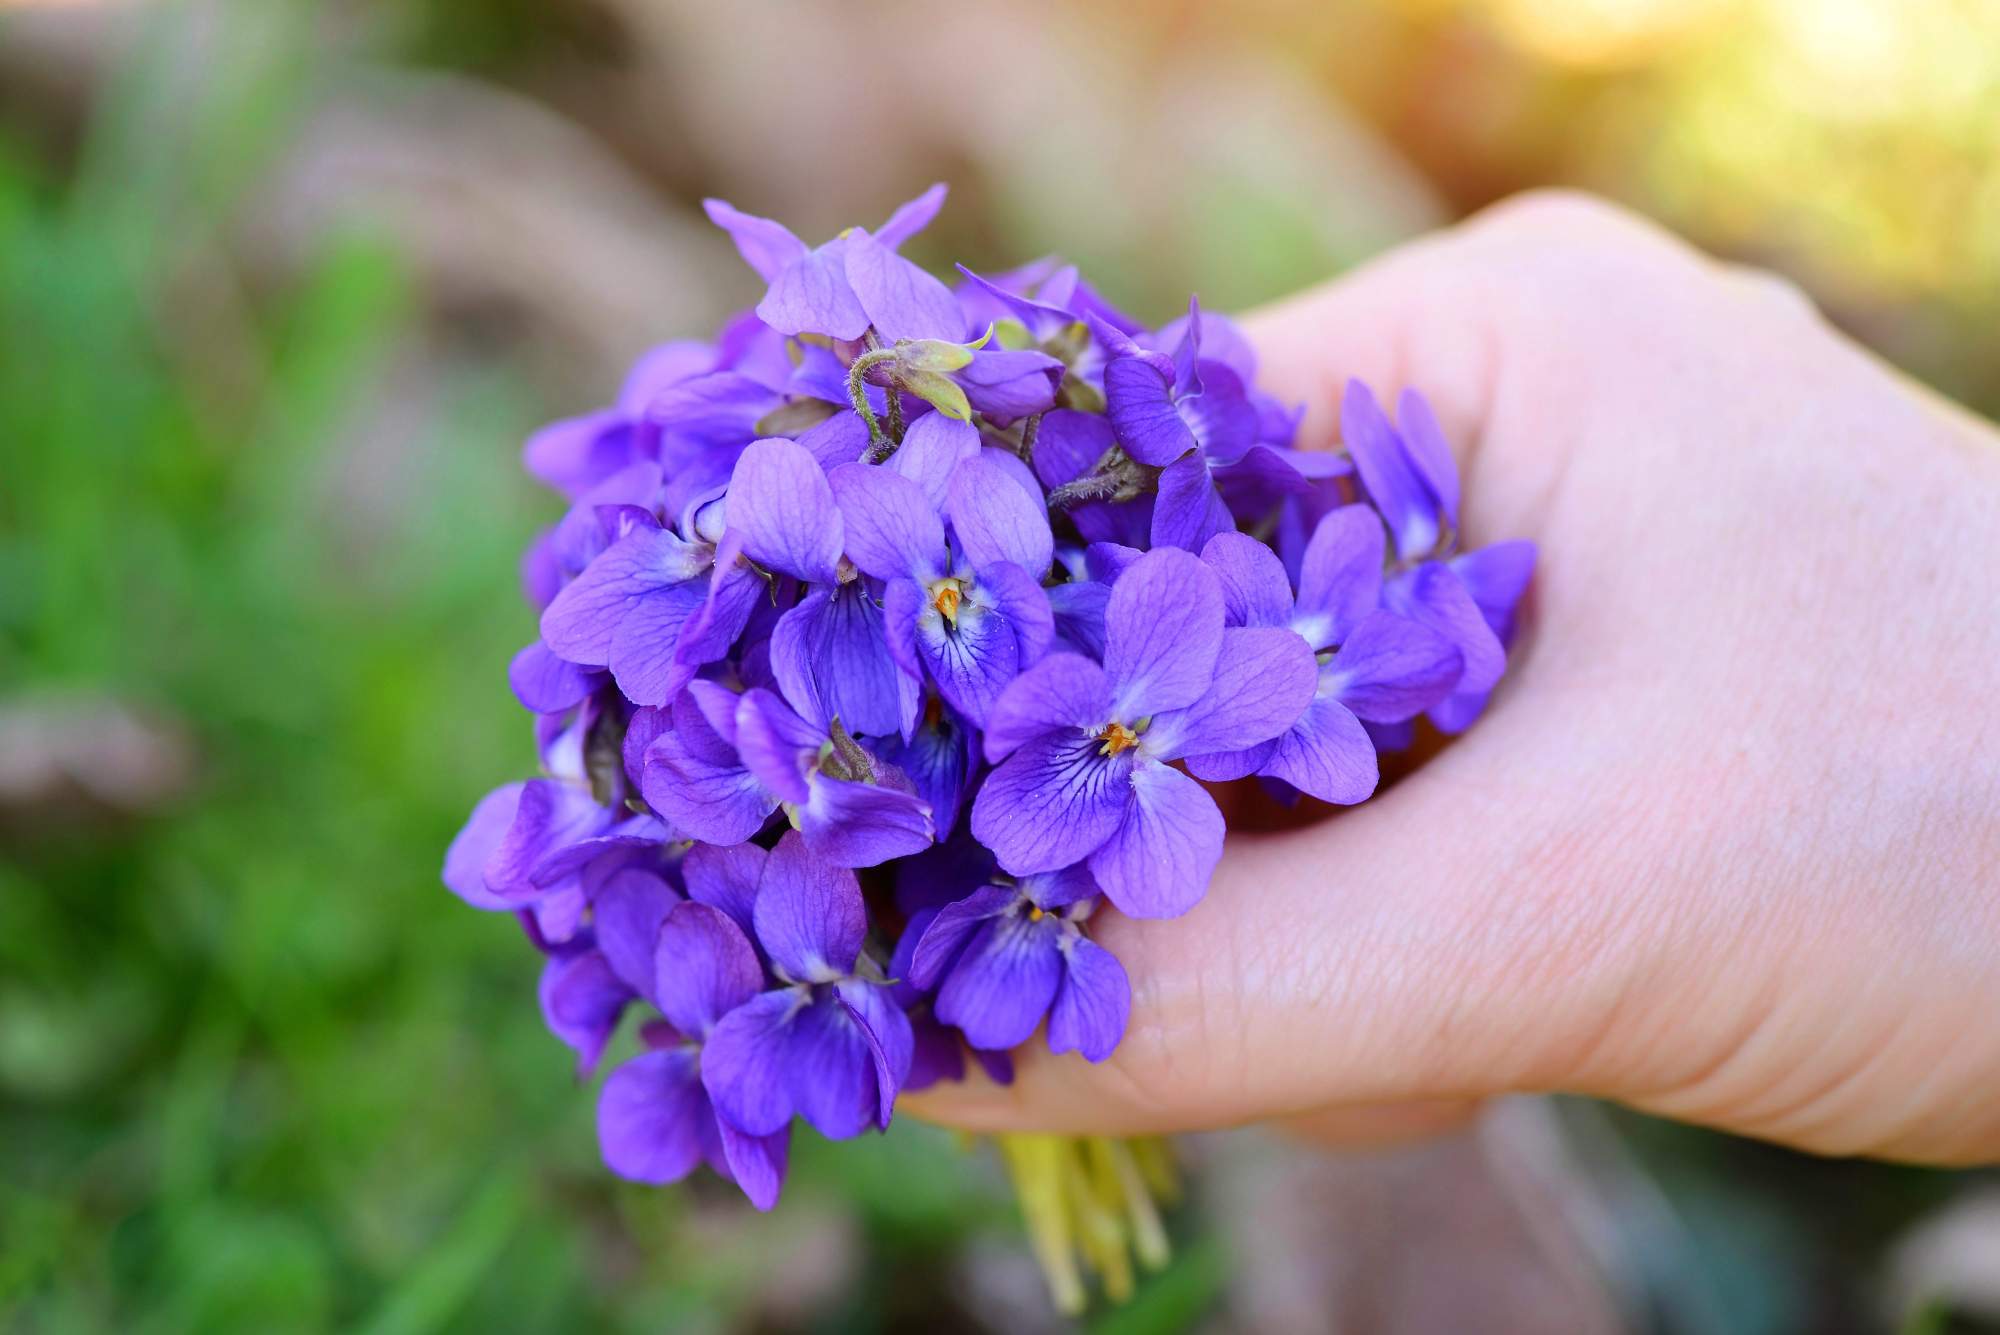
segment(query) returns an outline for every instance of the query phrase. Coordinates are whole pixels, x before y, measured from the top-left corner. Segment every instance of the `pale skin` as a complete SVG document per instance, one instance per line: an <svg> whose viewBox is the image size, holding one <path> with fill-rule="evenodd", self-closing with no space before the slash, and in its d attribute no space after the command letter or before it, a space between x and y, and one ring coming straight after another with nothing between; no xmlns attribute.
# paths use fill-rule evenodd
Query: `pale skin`
<svg viewBox="0 0 2000 1335"><path fill-rule="evenodd" d="M1232 837L1205 902L1181 920L1143 923L1101 913L1092 930L1127 966L1135 993L1129 1032L1113 1058L1097 1066L1029 1044L1011 1089L976 1081L905 1098L914 1115L969 1129L1151 1134L1273 1121L1330 1144L1380 1143L1444 1130L1503 1092L1568 1091L1821 1153L1964 1165L2000 1160L2000 434L1888 369L1829 327L1780 279L1720 265L1633 217L1580 196L1536 195L1515 201L1248 319L1269 389L1309 406L1301 444L1332 448L1341 385L1359 375L1388 403L1407 384L1429 395L1460 457L1467 542L1532 537L1542 551L1522 634L1490 710L1467 734L1408 779L1327 823L1282 834Z"/></svg>

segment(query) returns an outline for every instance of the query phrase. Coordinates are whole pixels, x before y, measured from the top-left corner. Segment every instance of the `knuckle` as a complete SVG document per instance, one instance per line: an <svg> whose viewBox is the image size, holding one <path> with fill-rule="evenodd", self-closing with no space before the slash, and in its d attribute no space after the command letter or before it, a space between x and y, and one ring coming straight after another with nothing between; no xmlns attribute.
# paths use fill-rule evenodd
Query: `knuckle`
<svg viewBox="0 0 2000 1335"><path fill-rule="evenodd" d="M1819 317L1819 309L1810 295L1798 284L1787 276L1761 266L1732 264L1723 266L1724 281L1749 301L1765 309L1788 316L1802 316L1816 321Z"/></svg>
<svg viewBox="0 0 2000 1335"><path fill-rule="evenodd" d="M1545 233L1549 232L1647 235L1652 229L1635 214L1594 194L1574 189L1555 187L1528 190L1509 197L1482 210L1468 221L1468 229L1492 233L1523 232Z"/></svg>

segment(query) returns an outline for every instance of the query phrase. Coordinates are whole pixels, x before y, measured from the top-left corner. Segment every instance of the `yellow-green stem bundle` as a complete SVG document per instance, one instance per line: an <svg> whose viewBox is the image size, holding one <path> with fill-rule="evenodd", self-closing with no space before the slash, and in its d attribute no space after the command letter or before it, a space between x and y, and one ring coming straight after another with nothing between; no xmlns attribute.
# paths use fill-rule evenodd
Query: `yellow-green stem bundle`
<svg viewBox="0 0 2000 1335"><path fill-rule="evenodd" d="M1121 1302L1131 1297L1135 1282L1135 1263L1149 1271L1163 1268L1171 1252L1157 1206L1177 1200L1179 1185L1168 1142L1157 1138L1132 1139L1017 1133L996 1136L1019 1199L1032 1248L1059 1310L1075 1316L1087 1306L1086 1275L1095 1275L1109 1299Z"/></svg>

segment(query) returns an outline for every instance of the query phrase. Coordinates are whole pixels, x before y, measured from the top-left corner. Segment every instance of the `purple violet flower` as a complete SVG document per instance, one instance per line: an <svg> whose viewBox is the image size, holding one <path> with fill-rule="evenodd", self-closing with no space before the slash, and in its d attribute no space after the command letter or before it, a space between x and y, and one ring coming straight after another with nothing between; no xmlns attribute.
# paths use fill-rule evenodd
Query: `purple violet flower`
<svg viewBox="0 0 2000 1335"><path fill-rule="evenodd" d="M959 1029L975 1049L1008 1050L1026 1041L1046 1015L1051 1052L1078 1051L1093 1063L1108 1057L1123 1034L1130 1009L1130 985L1123 968L1111 954L1084 936L1082 926L1094 907L1097 887L1080 864L1057 872L1027 875L1016 882L999 876L964 899L936 911L913 955L910 980L920 988L937 990L933 1010L938 1019Z"/></svg>
<svg viewBox="0 0 2000 1335"><path fill-rule="evenodd" d="M1533 568L1534 548L1530 543L1511 543L1483 559L1454 560L1458 525L1459 479L1452 453L1425 398L1413 389L1406 389L1398 401L1400 431L1381 410L1371 391L1359 380L1349 380L1342 403L1340 432L1370 499L1383 516L1393 540L1396 564L1382 591L1385 606L1438 630L1460 650L1465 668L1453 696L1461 701L1441 722L1466 727L1506 668L1506 653L1495 623L1505 626ZM1492 608L1492 616L1475 600L1467 576L1479 583Z"/></svg>
<svg viewBox="0 0 2000 1335"><path fill-rule="evenodd" d="M844 556L845 528L825 471L801 446L787 439L755 441L738 460L727 503L727 531L740 541L742 555L763 568L787 574L806 583L804 597L778 621L770 642L771 671L792 707L821 725L837 720L856 734L904 733L914 724L920 693L919 678L899 665L887 642L881 609L860 580L856 564Z"/></svg>
<svg viewBox="0 0 2000 1335"><path fill-rule="evenodd" d="M1312 702L1283 735L1242 750L1190 757L1189 770L1204 780L1223 781L1259 774L1282 780L1304 793L1332 803L1352 804L1371 795L1379 778L1376 749L1363 723L1400 723L1445 699L1461 675L1462 660L1454 644L1423 624L1379 609L1384 549L1381 521L1371 508L1353 504L1323 517L1305 551L1296 598L1277 554L1244 534L1223 533L1210 540L1201 557L1221 578L1229 625L1285 627L1317 655L1317 682Z"/></svg>
<svg viewBox="0 0 2000 1335"><path fill-rule="evenodd" d="M649 989L666 1022L647 1025L642 1034L648 1050L619 1066L605 1082L598 1104L599 1140L605 1164L622 1177L655 1185L678 1181L705 1160L718 1174L737 1183L756 1207L766 1211L776 1203L786 1170L790 1131L784 1124L762 1134L748 1134L717 1115L703 1079L705 1050L723 1017L753 1002L765 984L764 970L749 940L730 916L706 904L682 902L663 915L649 959L655 965L655 980Z"/></svg>
<svg viewBox="0 0 2000 1335"><path fill-rule="evenodd" d="M995 702L984 738L987 757L998 763L973 804L972 833L1015 876L1060 870L1083 860L1112 903L1133 917L1176 917L1199 901L1221 852L1224 820L1202 786L1167 763L1184 755L1243 749L1282 735L1311 702L1317 673L1312 652L1297 634L1276 628L1225 628L1223 594L1217 577L1193 555L1171 548L1148 552L1120 574L1106 606L1106 649L1103 665L1074 654L1053 654L1016 678Z"/></svg>
<svg viewBox="0 0 2000 1335"><path fill-rule="evenodd" d="M977 455L958 464L947 487L955 543L948 547L943 525L919 484L875 466L854 463L835 470L830 482L845 523L848 554L862 571L885 582L882 596L890 651L910 676L932 679L946 701L975 724L981 724L1000 690L1045 650L1053 630L1048 600L1038 583L1052 559L1053 542L1045 510L995 464Z"/></svg>
<svg viewBox="0 0 2000 1335"><path fill-rule="evenodd" d="M897 209L876 233L853 227L819 247L809 248L781 223L740 212L722 200L704 200L709 218L728 232L745 260L771 285L756 309L765 324L782 334L818 333L842 340L856 340L872 327L887 341L926 338L960 341L965 334L963 314L947 286L896 253L897 247L933 220L945 198L947 188L940 183Z"/></svg>
<svg viewBox="0 0 2000 1335"><path fill-rule="evenodd" d="M829 1139L849 1138L872 1124L886 1128L912 1060L911 1025L862 949L867 930L866 910L855 874L813 856L795 831L781 838L765 861L753 908L755 931L780 985L735 1005L710 1031L700 1067L703 1081L723 1121L751 1135L768 1136L781 1132L796 1112Z"/></svg>

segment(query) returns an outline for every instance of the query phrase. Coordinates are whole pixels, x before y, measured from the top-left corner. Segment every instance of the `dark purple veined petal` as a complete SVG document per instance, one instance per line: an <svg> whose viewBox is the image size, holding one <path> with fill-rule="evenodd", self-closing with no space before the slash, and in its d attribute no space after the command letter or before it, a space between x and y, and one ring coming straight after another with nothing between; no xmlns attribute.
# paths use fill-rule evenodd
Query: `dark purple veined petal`
<svg viewBox="0 0 2000 1335"><path fill-rule="evenodd" d="M1012 680L991 709L983 732L986 759L997 762L1021 745L1055 731L1093 733L1111 720L1112 702L1110 681L1102 666L1080 655L1057 653L1042 660Z"/></svg>
<svg viewBox="0 0 2000 1335"><path fill-rule="evenodd" d="M901 444L881 468L918 483L933 511L945 506L950 478L962 461L977 456L980 450L979 429L970 422L958 420L938 412L928 412L912 421L906 430Z"/></svg>
<svg viewBox="0 0 2000 1335"><path fill-rule="evenodd" d="M552 1033L578 1053L578 1078L587 1078L595 1068L624 1009L635 993L617 977L605 955L595 949L553 955L545 964L538 991L545 1022Z"/></svg>
<svg viewBox="0 0 2000 1335"><path fill-rule="evenodd" d="M1427 562L1391 580L1384 590L1384 605L1437 631L1456 646L1463 660L1463 673L1455 689L1468 692L1490 691L1505 671L1505 649L1462 583L1449 567L1437 562Z"/></svg>
<svg viewBox="0 0 2000 1335"><path fill-rule="evenodd" d="M1453 453L1426 398L1413 387L1405 387L1399 396L1397 418L1400 435L1406 447L1409 462L1430 491L1448 526L1457 528L1460 493L1460 481Z"/></svg>
<svg viewBox="0 0 2000 1335"><path fill-rule="evenodd" d="M754 934L753 908L767 855L765 850L753 843L743 842L727 846L698 842L683 858L681 867L689 899L726 912L746 934Z"/></svg>
<svg viewBox="0 0 2000 1335"><path fill-rule="evenodd" d="M922 268L896 254L892 248L876 238L856 230L844 240L844 267L847 283L865 314L885 343L929 338L957 343L965 338L965 318L955 298L944 284Z"/></svg>
<svg viewBox="0 0 2000 1335"><path fill-rule="evenodd" d="M728 913L701 903L682 902L673 906L660 922L649 964L654 979L650 989L662 1014L681 1034L704 1040L723 1016L753 998L764 984L764 972L751 942Z"/></svg>
<svg viewBox="0 0 2000 1335"><path fill-rule="evenodd" d="M980 455L961 462L950 480L947 494L956 548L964 554L970 569L977 571L1001 561L1016 565L1038 579L1047 572L1053 558L1053 541L1045 505L1005 473L997 460Z"/></svg>
<svg viewBox="0 0 2000 1335"><path fill-rule="evenodd" d="M1094 736L1071 731L1038 736L1016 750L990 774L975 799L971 822L972 834L992 851L1006 870L1018 874L1059 869L1085 858L1119 828L1132 801L1133 751L1107 757L1104 744Z"/></svg>
<svg viewBox="0 0 2000 1335"><path fill-rule="evenodd" d="M885 1129L891 1121L896 1096L909 1074L914 1052L914 1038L908 1016L895 1004L889 988L861 979L848 979L834 986L835 994L868 1042L877 1082L876 1125Z"/></svg>
<svg viewBox="0 0 2000 1335"><path fill-rule="evenodd" d="M614 871L589 895L595 940L616 975L629 989L657 1004L655 990L655 948L663 921L681 898L659 874L634 866Z"/></svg>
<svg viewBox="0 0 2000 1335"><path fill-rule="evenodd" d="M869 326L870 316L850 284L846 270L847 247L844 240L837 239L793 259L773 280L755 309L760 320L783 334L821 333L842 340L859 339Z"/></svg>
<svg viewBox="0 0 2000 1335"><path fill-rule="evenodd" d="M696 1055L692 1049L679 1047L642 1053L616 1068L605 1082L596 1108L600 1151L607 1167L621 1178L659 1186L681 1180L704 1159L704 1136L715 1134L710 1100L700 1081Z"/></svg>
<svg viewBox="0 0 2000 1335"><path fill-rule="evenodd" d="M1154 466L1165 466L1198 447L1197 435L1177 409L1173 399L1173 364L1159 354L1114 357L1103 369L1108 418L1118 443L1136 460Z"/></svg>
<svg viewBox="0 0 2000 1335"><path fill-rule="evenodd" d="M730 1176L757 1210L768 1211L777 1204L787 1170L790 1130L788 1126L770 1135L754 1136L740 1131L719 1116L715 1118Z"/></svg>
<svg viewBox="0 0 2000 1335"><path fill-rule="evenodd" d="M485 877L486 866L514 824L525 783L511 783L494 790L481 799L447 849L442 874L443 882L452 892L474 908L490 911L518 909L518 898L489 891Z"/></svg>
<svg viewBox="0 0 2000 1335"><path fill-rule="evenodd" d="M774 220L744 213L721 199L707 198L702 201L704 210L712 222L727 232L746 262L768 283L775 281L785 268L806 254L807 246L783 224Z"/></svg>
<svg viewBox="0 0 2000 1335"><path fill-rule="evenodd" d="M1141 742L1149 754L1164 760L1186 755L1238 750L1281 736L1299 719L1314 696L1320 672L1313 653L1300 636L1285 627L1225 629L1212 683L1201 699L1184 709L1157 715Z"/></svg>
<svg viewBox="0 0 2000 1335"><path fill-rule="evenodd" d="M771 438L751 442L737 459L730 481L727 508L728 530L740 539L742 552L761 566L812 581L832 581L843 549L843 528L827 477L811 454L791 440Z"/></svg>
<svg viewBox="0 0 2000 1335"><path fill-rule="evenodd" d="M1197 451L1167 466L1159 476L1151 528L1151 543L1154 548L1177 548L1196 553L1213 537L1232 528L1234 522L1215 485L1204 456Z"/></svg>
<svg viewBox="0 0 2000 1335"><path fill-rule="evenodd" d="M1457 646L1436 631L1415 621L1386 612L1377 612L1362 620L1324 671L1325 688L1358 716L1368 722L1389 723L1402 722L1444 701L1461 678L1464 664Z"/></svg>
<svg viewBox="0 0 2000 1335"><path fill-rule="evenodd" d="M848 1139L877 1123L883 1107L881 1074L871 1038L854 1012L831 988L816 989L812 1002L796 1011L784 1033L783 1075L791 1103L805 1121L829 1140Z"/></svg>
<svg viewBox="0 0 2000 1335"><path fill-rule="evenodd" d="M973 936L984 923L1002 913L1020 898L1019 892L1006 886L980 885L968 895L937 910L929 918L929 923L911 956L908 980L924 992L935 989Z"/></svg>
<svg viewBox="0 0 2000 1335"><path fill-rule="evenodd" d="M883 614L859 581L814 588L779 620L771 640L771 669L785 698L805 719L826 726L837 718L852 733L875 735L902 733L913 722L920 693L919 683L898 664L888 645Z"/></svg>
<svg viewBox="0 0 2000 1335"><path fill-rule="evenodd" d="M1301 792L1329 803L1348 805L1363 801L1373 793L1380 779L1376 751L1371 738L1355 715L1337 700L1323 696L1316 699L1296 725L1278 743L1260 772L1283 781Z"/></svg>
<svg viewBox="0 0 2000 1335"><path fill-rule="evenodd" d="M794 1111L789 1078L789 1038L793 1017L810 1004L806 988L788 987L763 993L728 1013L717 1023L702 1051L701 1077L721 1121L740 1132L765 1137L784 1131Z"/></svg>
<svg viewBox="0 0 2000 1335"><path fill-rule="evenodd" d="M812 853L798 831L787 831L767 857L753 911L756 936L775 965L794 981L827 982L849 975L860 952L868 925L859 883L853 872Z"/></svg>
<svg viewBox="0 0 2000 1335"><path fill-rule="evenodd" d="M1317 652L1341 642L1363 618L1380 607L1385 543L1380 518L1366 505L1348 505L1327 513L1313 530L1300 563L1297 601L1291 624Z"/></svg>
<svg viewBox="0 0 2000 1335"><path fill-rule="evenodd" d="M1128 723L1150 714L1191 704L1208 689L1222 637L1224 609L1220 586L1213 573L1192 554L1174 548L1151 551L1127 569L1114 586L1106 612L1107 643L1104 669L1112 684L1114 716Z"/></svg>
<svg viewBox="0 0 2000 1335"><path fill-rule="evenodd" d="M938 1018L959 1028L974 1047L993 1049L1013 1048L1030 1037L1053 1003L1064 970L1058 941L1065 929L1059 919L1043 914L1013 913L989 918L975 928L943 979L933 1008Z"/></svg>
<svg viewBox="0 0 2000 1335"><path fill-rule="evenodd" d="M1202 899L1222 851L1225 823L1211 796L1194 779L1164 764L1148 761L1133 768L1123 822L1089 857L1090 870L1112 903L1127 916L1137 918L1173 918L1186 912Z"/></svg>
<svg viewBox="0 0 2000 1335"><path fill-rule="evenodd" d="M977 725L984 721L995 699L1019 671L1019 644L1012 624L991 602L991 596L983 585L970 591L958 603L953 618L947 619L934 607L925 607L915 621L915 642L919 658L945 701Z"/></svg>
<svg viewBox="0 0 2000 1335"><path fill-rule="evenodd" d="M1052 1053L1078 1052L1091 1062L1107 1059L1122 1037L1129 1019L1131 999L1129 979L1121 963L1110 952L1084 937L1072 935L1064 939L1064 973L1049 1016L1047 1038Z"/></svg>
<svg viewBox="0 0 2000 1335"><path fill-rule="evenodd" d="M1230 531L1217 534L1201 548L1201 558L1215 573L1222 588L1226 625L1233 627L1265 627L1285 625L1293 609L1293 594L1282 563L1272 548L1245 534Z"/></svg>
<svg viewBox="0 0 2000 1335"><path fill-rule="evenodd" d="M1395 538L1397 554L1406 561L1430 556L1440 541L1439 499L1424 476L1419 472L1402 437L1396 431L1365 384L1357 380L1349 380L1341 408L1341 436L1370 498L1383 516Z"/></svg>
<svg viewBox="0 0 2000 1335"><path fill-rule="evenodd" d="M851 462L832 471L828 479L843 521L847 556L865 573L885 580L905 578L926 582L944 575L945 529L919 483L876 466Z"/></svg>
<svg viewBox="0 0 2000 1335"><path fill-rule="evenodd" d="M799 830L814 854L840 867L865 868L920 852L932 843L935 831L928 805L913 788L839 780L814 772L808 780L809 799L796 810Z"/></svg>
<svg viewBox="0 0 2000 1335"><path fill-rule="evenodd" d="M637 529L598 555L582 573L558 594L541 616L542 638L557 656L585 666L606 666L615 634L636 604L695 579L705 570L712 555L704 545L687 543L669 529Z"/></svg>

